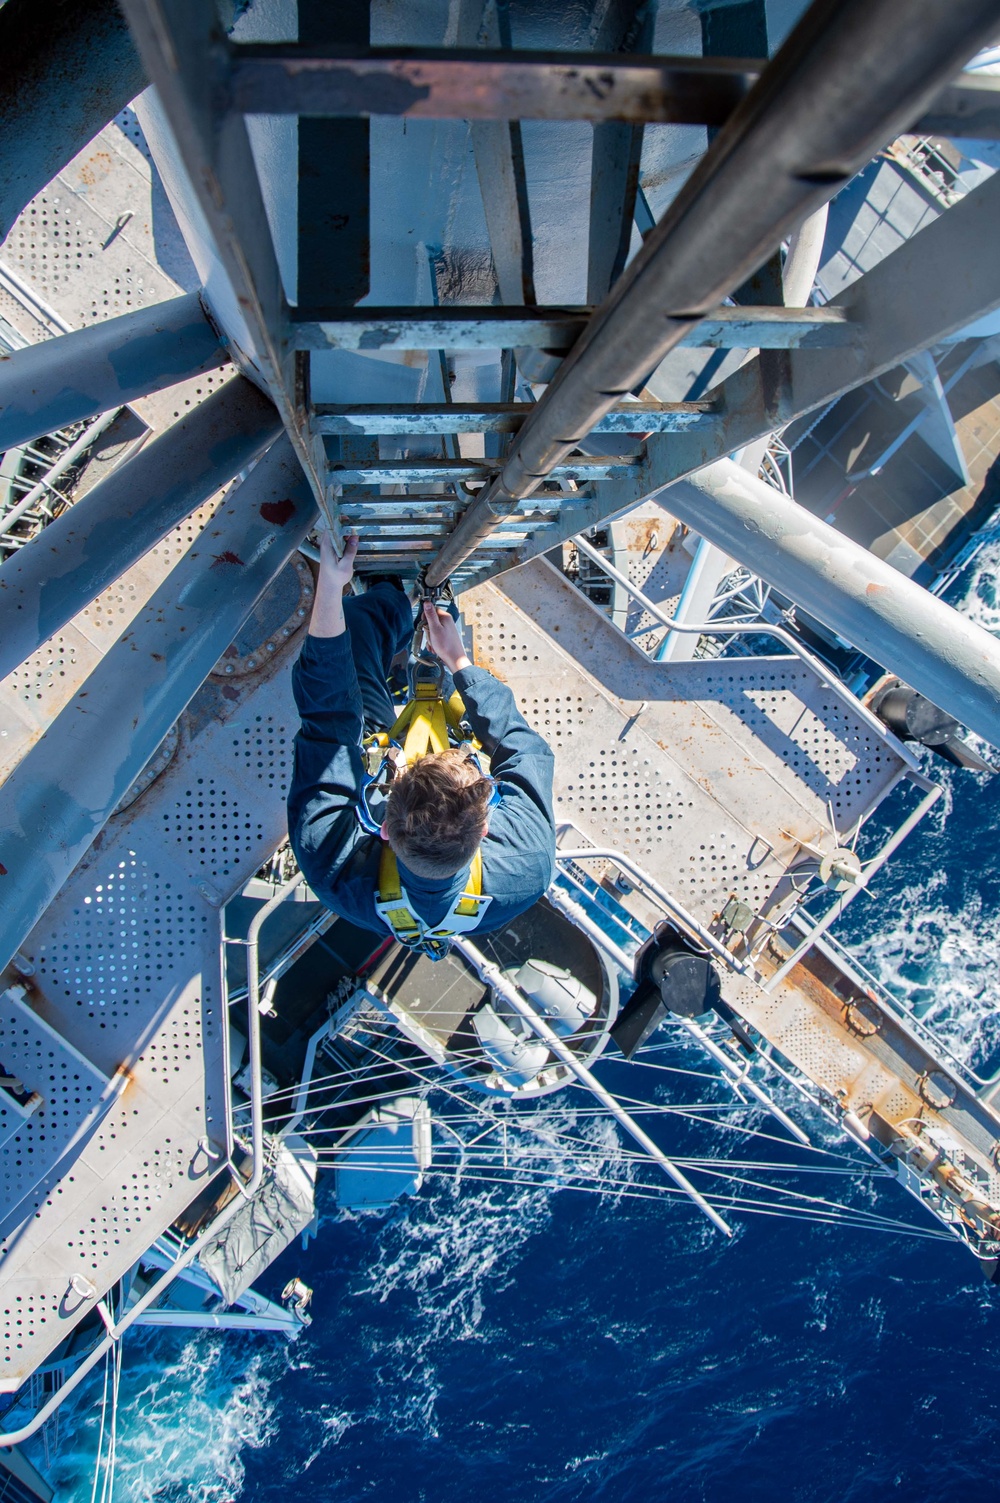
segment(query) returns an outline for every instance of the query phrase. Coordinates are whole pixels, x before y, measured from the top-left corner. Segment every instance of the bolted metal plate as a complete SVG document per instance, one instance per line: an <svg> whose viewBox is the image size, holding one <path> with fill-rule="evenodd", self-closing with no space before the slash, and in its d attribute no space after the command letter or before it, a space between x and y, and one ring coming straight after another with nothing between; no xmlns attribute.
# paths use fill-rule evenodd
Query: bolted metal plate
<svg viewBox="0 0 1000 1503"><path fill-rule="evenodd" d="M314 579L308 564L301 555L296 555L248 617L235 641L229 646L213 670L213 676L224 678L241 676L259 671L304 625L309 615L314 592Z"/></svg>

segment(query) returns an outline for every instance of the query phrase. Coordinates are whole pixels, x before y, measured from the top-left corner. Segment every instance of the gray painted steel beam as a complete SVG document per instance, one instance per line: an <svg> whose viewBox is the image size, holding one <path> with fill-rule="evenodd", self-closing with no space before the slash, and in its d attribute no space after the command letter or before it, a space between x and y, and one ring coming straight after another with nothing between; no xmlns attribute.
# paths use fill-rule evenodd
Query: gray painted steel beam
<svg viewBox="0 0 1000 1503"><path fill-rule="evenodd" d="M814 411L944 339L952 336L1000 306L1000 278L996 272L995 249L1000 241L1000 174L996 174L902 245L843 292L835 302L858 326L861 338L854 347L817 352L801 350L751 360L713 392L721 414L715 429L690 430L668 441L655 436L646 441L645 480L632 494L633 501Z"/></svg>
<svg viewBox="0 0 1000 1503"><path fill-rule="evenodd" d="M335 482L344 486L443 482L473 480L488 481L496 472L499 461L463 459L454 460L414 458L380 462L362 466L349 466L334 462L331 466L331 476ZM617 455L609 457L581 457L552 469L551 478L558 480L588 481L613 477L639 467L640 459Z"/></svg>
<svg viewBox="0 0 1000 1503"><path fill-rule="evenodd" d="M534 347L561 354L572 348L587 326L593 310L502 306L425 308L368 307L317 310L303 307L292 310L294 342L299 349L406 350ZM682 320L678 344L716 348L782 348L850 345L857 334L842 310L834 308L724 307L713 308L707 315Z"/></svg>
<svg viewBox="0 0 1000 1503"><path fill-rule="evenodd" d="M106 412L226 363L229 356L203 310L198 294L192 293L35 344L8 355L0 354L0 451Z"/></svg>
<svg viewBox="0 0 1000 1503"><path fill-rule="evenodd" d="M565 498L556 528L527 543L516 561L521 563L559 542L623 512L710 463L754 443L898 365L915 354L955 334L1000 306L1000 281L996 273L994 250L1000 239L1000 174L996 174L853 283L836 301L862 331L858 345L844 351L792 351L783 357L767 356L750 361L713 392L720 414L700 427L669 437L652 434L646 441L641 466L625 476L604 482L594 496ZM475 568L477 580L488 576ZM670 507L669 492L662 499Z"/></svg>
<svg viewBox="0 0 1000 1503"><path fill-rule="evenodd" d="M536 300L534 284L533 244L520 123L515 120L470 120L470 134L497 281L502 303L533 305ZM502 15L496 4L475 0L461 0L457 10L456 41L461 48L487 48L494 52L509 50L511 40L509 18L505 6Z"/></svg>
<svg viewBox="0 0 1000 1503"><path fill-rule="evenodd" d="M452 404L409 405L401 404L365 405L316 405L314 422L318 431L330 435L368 434L389 436L400 435L487 433L505 434L517 432L532 408L534 403ZM661 403L642 401L627 404L603 417L595 428L595 433L641 434L653 432L679 432L702 421L715 410L711 401L688 403Z"/></svg>
<svg viewBox="0 0 1000 1503"><path fill-rule="evenodd" d="M271 402L247 379L237 376L100 483L4 563L0 571L0 679L7 675L187 516L261 454L281 433L281 420Z"/></svg>
<svg viewBox="0 0 1000 1503"><path fill-rule="evenodd" d="M534 119L694 124L722 127L764 70L765 60L724 57L659 57L547 52L412 48L348 53L289 45L254 44L232 47L228 86L233 107L247 114L338 116L401 115L490 121ZM947 85L919 116L910 116L900 128L919 133L994 139L1000 134L1000 103L984 74L971 74Z"/></svg>
<svg viewBox="0 0 1000 1503"><path fill-rule="evenodd" d="M853 645L862 650L994 746L1000 746L1000 642L980 626L727 458L672 486L667 501L671 514L746 566Z"/></svg>
<svg viewBox="0 0 1000 1503"><path fill-rule="evenodd" d="M993 37L1000 13L996 0L910 0L843 0L835 5L818 0L795 28L750 95L720 133L555 376L513 442L502 473L472 505L428 570L428 583L438 585L471 554L521 496L528 495L627 391L634 390L680 341L692 316L707 313L776 251L784 235L825 202L884 145L924 111L941 88L979 46Z"/></svg>
<svg viewBox="0 0 1000 1503"><path fill-rule="evenodd" d="M225 317L240 325L241 356L259 373L279 411L321 507L328 505L325 456L320 435L311 433L306 409L303 371L288 337L288 309L245 120L227 110L219 91L218 60L227 47L215 7L183 0L121 0L121 5L173 139L190 194L197 202L206 236L230 295ZM236 344L240 343L227 321L226 331Z"/></svg>
<svg viewBox="0 0 1000 1503"><path fill-rule="evenodd" d="M116 0L7 0L0 8L0 181L0 241L5 238L23 208L146 85L143 69Z"/></svg>
<svg viewBox="0 0 1000 1503"><path fill-rule="evenodd" d="M914 134L931 134L979 140L1000 139L1000 77L978 72L962 75L940 93L927 112L913 128Z"/></svg>
<svg viewBox="0 0 1000 1503"><path fill-rule="evenodd" d="M588 247L587 300L594 305L601 303L624 268L631 245L639 183L644 129L641 123L604 120L593 124L592 138ZM607 6L591 44L595 50L631 55L647 53L651 50L655 27L655 9L641 0L617 0ZM766 40L759 56L767 57Z"/></svg>
<svg viewBox="0 0 1000 1503"><path fill-rule="evenodd" d="M591 304L599 304L605 298L624 267L630 248L638 189L643 139L643 126L615 121L603 121L595 124L593 130L590 196L590 228L588 246L587 296Z"/></svg>
<svg viewBox="0 0 1000 1503"><path fill-rule="evenodd" d="M533 244L520 122L511 120L475 120L470 123L471 137L494 265L502 302L529 305L535 302Z"/></svg>
<svg viewBox="0 0 1000 1503"><path fill-rule="evenodd" d="M0 790L0 967L8 962L104 826L113 810L234 637L257 600L287 562L316 517L315 502L290 443L282 437L241 485L220 502L213 520Z"/></svg>
<svg viewBox="0 0 1000 1503"><path fill-rule="evenodd" d="M385 115L474 120L573 119L722 124L750 89L760 68L742 60L681 57L636 57L615 53L500 51L454 48L371 49L363 52L287 45L256 44L231 47L228 90L231 107L248 114L355 116Z"/></svg>

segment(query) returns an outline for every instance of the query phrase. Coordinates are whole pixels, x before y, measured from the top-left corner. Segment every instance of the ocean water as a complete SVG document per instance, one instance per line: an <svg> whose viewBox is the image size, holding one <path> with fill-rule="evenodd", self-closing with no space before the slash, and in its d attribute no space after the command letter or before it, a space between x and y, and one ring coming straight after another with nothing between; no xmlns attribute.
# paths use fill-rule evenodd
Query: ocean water
<svg viewBox="0 0 1000 1503"><path fill-rule="evenodd" d="M727 1242L690 1208L667 1198L634 1199L626 1182L645 1180L603 1121L579 1119L582 1149L566 1146L573 1102L546 1104L538 1160L554 1178L584 1151L622 1193L603 1196L547 1187L485 1183L447 1167L389 1216L343 1219L327 1201L321 1236L306 1250L290 1249L262 1287L273 1294L294 1271L315 1288L313 1325L292 1345L257 1336L146 1332L125 1341L117 1427L116 1503L289 1503L348 1503L376 1497L399 1503L553 1502L690 1503L869 1503L872 1498L959 1503L1000 1478L1000 1294L892 1181L872 1174L863 1156L829 1134L831 1177L797 1181L798 1188L889 1219L878 1227L750 1215L735 1217L736 1235ZM1000 1063L1000 778L991 780L928 763L947 794L873 887L853 904L839 933L861 957L977 1067ZM92 1503L101 1392L98 1384L65 1415L52 1474L64 1503ZM658 1133L669 1152L793 1160L768 1137L754 1138L673 1116ZM999 546L976 562L954 595L964 610L1000 631ZM663 1074L645 1092L666 1103L705 1098L704 1081ZM637 1091L629 1066L608 1064L616 1089ZM699 1053L661 1057L701 1069ZM767 1120L722 1113L737 1129Z"/></svg>

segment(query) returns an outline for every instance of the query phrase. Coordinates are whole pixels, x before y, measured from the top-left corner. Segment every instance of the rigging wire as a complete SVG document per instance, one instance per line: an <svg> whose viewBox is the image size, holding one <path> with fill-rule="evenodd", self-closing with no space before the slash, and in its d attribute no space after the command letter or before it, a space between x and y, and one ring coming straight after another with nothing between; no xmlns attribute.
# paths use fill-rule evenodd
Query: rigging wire
<svg viewBox="0 0 1000 1503"><path fill-rule="evenodd" d="M466 1123L473 1117L486 1123L476 1142L500 1131L533 1137L550 1150L572 1151L582 1160L602 1152L602 1147L579 1135L579 1122L613 1121L610 1113L603 1107L570 1107L570 1126L527 1120L508 1099L487 1103L471 1100L446 1082L439 1067L419 1068L414 1060L398 1060L379 1049L374 1041L396 1043L399 1036L388 1020L365 1020L365 1033L350 1042L365 1051L369 1059L307 1083L302 1109L309 1110L312 1089L330 1081L346 1088L341 1101L312 1107L321 1114L339 1105L361 1106L399 1097L399 1086L361 1096L347 1096L346 1086L363 1081L373 1083L401 1073L455 1103L460 1110L433 1119L451 1132L450 1122ZM696 1157L678 1158L678 1164L735 1187L730 1195L715 1192L708 1197L715 1204L748 1214L781 1215L887 1231L907 1230L907 1235L931 1235L887 1217L785 1185L749 1177L806 1172L856 1175L849 1156L812 1144L795 1146L835 1161L832 1165L783 1165L764 1160L734 1161ZM633 1181L595 1172L591 1184L561 1182L554 1171L537 1164L538 1155L516 1144L512 1163L504 1145L504 1175L492 1183L530 1187L571 1188L597 1193L647 1198L672 1192L666 1187L652 1190ZM307 1128L308 1139L339 1135L346 1141L318 1147L317 1160L321 1166L398 1175L404 1162L412 1162L412 1148L405 1143L373 1149L370 1144L349 1142L359 1125ZM760 1107L739 1099L721 1102L651 1103L636 1097L618 1097L639 1115L677 1118L790 1147L786 1138L722 1119L729 1112L763 1113ZM496 1168L487 1150L474 1155L465 1143L457 1173L469 1182L482 1180L476 1169ZM646 1069L733 1085L712 1072L691 1071L640 1058L635 1062ZM646 1155L617 1144L617 1162L633 1167L646 1163ZM269 1103L301 1096L301 1085L270 1094ZM738 1192L750 1190L781 1199L761 1200ZM294 1109L269 1120L288 1120L296 1113ZM658 1052L675 1045L653 1045L648 1052ZM576 1082L566 1082L581 1091L586 1088ZM461 1134L452 1132L461 1146Z"/></svg>
<svg viewBox="0 0 1000 1503"><path fill-rule="evenodd" d="M739 1213L811 1222L820 1225L836 1225L891 1235L902 1235L950 1243L952 1239L950 1232L919 1228L911 1223L879 1217L850 1207L843 1208L845 1215L736 1197L711 1194L705 1197L717 1207ZM608 1197L608 1188L603 1184L562 1183L550 1173L543 1178L526 1179L521 1171L516 1178L495 1172L491 1175L467 1169L462 1174L463 1182L488 1184L498 1187L573 1191ZM686 1204L687 1196L669 1186L639 1185L625 1181L621 1186L611 1185L612 1199L661 1200L666 1196ZM373 1162L369 1165L350 1166L364 1168L367 1173L383 1173L398 1176L399 1168Z"/></svg>

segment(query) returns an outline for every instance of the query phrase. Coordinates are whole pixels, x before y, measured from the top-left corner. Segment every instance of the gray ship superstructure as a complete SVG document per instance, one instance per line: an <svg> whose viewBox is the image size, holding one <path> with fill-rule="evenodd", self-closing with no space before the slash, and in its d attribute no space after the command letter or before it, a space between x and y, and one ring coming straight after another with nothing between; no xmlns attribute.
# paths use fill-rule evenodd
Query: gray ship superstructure
<svg viewBox="0 0 1000 1503"><path fill-rule="evenodd" d="M940 597L958 569L993 535L993 469L1000 446L999 88L992 72L1000 6L980 0L817 0L787 36L761 3L694 10L672 0L547 12L484 0L396 6L258 0L224 18L198 0L91 0L47 30L20 0L5 0L0 43L24 75L0 90L0 447L0 936L0 1298L5 1446L32 1436L139 1325L298 1333L312 1316L292 1246L318 1232L317 1179L330 1171L341 1211L378 1210L438 1173L540 1174L536 1104L574 1085L617 1127L630 1173L728 1235L740 1214L807 1212L776 1174L763 1188L671 1152L669 1111L641 1101L643 1066L665 1039L684 1042L720 1092L792 1149L837 1143L917 1197L919 1226L945 1228L994 1276L1000 1255L997 1085L954 1056L837 939L837 922L941 796L940 760L985 777L1000 739L1000 646ZM457 598L476 661L501 677L556 754L557 878L541 903L498 935L462 937L436 962L328 914L303 882L286 843L285 800L297 722L289 675L313 606L316 526L359 534L359 570ZM907 1202L888 1182L871 1213L827 1200L810 1214L891 1227ZM288 1249L280 1301L254 1283Z"/></svg>

